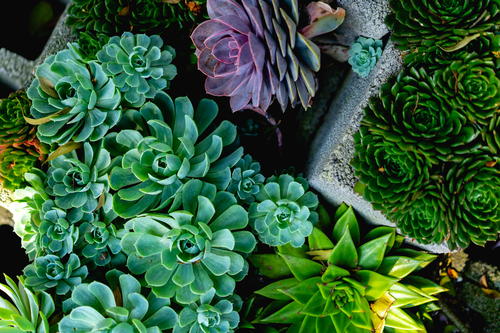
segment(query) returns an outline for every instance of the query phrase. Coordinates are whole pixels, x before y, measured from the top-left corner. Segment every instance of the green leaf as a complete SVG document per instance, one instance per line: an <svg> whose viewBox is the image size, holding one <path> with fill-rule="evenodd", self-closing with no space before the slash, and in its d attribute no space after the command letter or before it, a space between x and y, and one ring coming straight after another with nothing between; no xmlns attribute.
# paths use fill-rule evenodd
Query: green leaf
<svg viewBox="0 0 500 333"><path fill-rule="evenodd" d="M322 265L318 263L308 259L300 258L286 255L282 254L279 254L284 260L292 273L297 279L301 281L306 279L312 277L320 275L322 269Z"/></svg>
<svg viewBox="0 0 500 333"><path fill-rule="evenodd" d="M351 237L355 244L358 244L360 240L360 232L358 223L352 207L348 207L347 209L336 222L333 231L333 239L338 242L344 234L346 229L350 230Z"/></svg>
<svg viewBox="0 0 500 333"><path fill-rule="evenodd" d="M385 276L372 271L366 270L360 270L355 273L361 283L366 287L365 292L365 296L369 301L373 301L379 298L394 284L399 281L398 279Z"/></svg>
<svg viewBox="0 0 500 333"><path fill-rule="evenodd" d="M358 254L356 248L353 241L351 237L350 229L345 227L343 235L335 246L328 260L328 263L339 266L354 268L358 265Z"/></svg>
<svg viewBox="0 0 500 333"><path fill-rule="evenodd" d="M480 32L475 34L471 35L465 37L457 43L456 44L449 47L443 47L439 46L443 51L448 52L453 52L458 50L466 46L472 41L477 38L481 36Z"/></svg>
<svg viewBox="0 0 500 333"><path fill-rule="evenodd" d="M276 300L282 300L286 301L291 300L291 297L281 291L283 290L287 290L300 283L297 279L293 278L290 278L282 280L270 284L254 292L262 296Z"/></svg>
<svg viewBox="0 0 500 333"><path fill-rule="evenodd" d="M78 149L82 147L82 143L80 142L75 142L71 141L67 143L61 146L60 146L47 157L46 162L53 160L59 156L66 154L74 150Z"/></svg>
<svg viewBox="0 0 500 333"><path fill-rule="evenodd" d="M329 265L325 272L322 276L322 280L323 282L327 282L334 281L341 277L351 276L349 271L335 265Z"/></svg>
<svg viewBox="0 0 500 333"><path fill-rule="evenodd" d="M389 256L384 258L378 270L377 271L382 274L390 276L401 279L408 275L420 267L421 263L420 261L411 258L400 256Z"/></svg>
<svg viewBox="0 0 500 333"><path fill-rule="evenodd" d="M300 282L288 287L281 288L279 291L287 295L297 302L305 305L318 290L318 284L322 282L320 277L313 277Z"/></svg>
<svg viewBox="0 0 500 333"><path fill-rule="evenodd" d="M400 308L391 307L385 319L385 326L397 329L405 330L410 331L425 331L425 327L421 322L416 320Z"/></svg>
<svg viewBox="0 0 500 333"><path fill-rule="evenodd" d="M381 226L383 227L378 227L373 229L364 236L364 242L369 242L367 241L373 240L388 234L392 235L393 236L389 238L386 248L385 253L386 254L391 250L394 245L396 236L396 229L392 227L391 227Z"/></svg>
<svg viewBox="0 0 500 333"><path fill-rule="evenodd" d="M311 250L317 250L332 249L334 246L330 239L319 229L315 227L314 229L313 227L313 231L310 236L309 234L308 240L309 248Z"/></svg>
<svg viewBox="0 0 500 333"><path fill-rule="evenodd" d="M377 270L381 263L384 257L386 249L389 239L394 237L393 233L379 237L364 244L359 247L359 265L364 269L373 270Z"/></svg>
<svg viewBox="0 0 500 333"><path fill-rule="evenodd" d="M410 285L420 290L424 293L430 295L434 295L443 292L447 291L447 289L435 283L428 279L418 276L410 276L406 278L405 278L404 282L407 286Z"/></svg>
<svg viewBox="0 0 500 333"><path fill-rule="evenodd" d="M305 245L297 248L292 246L289 244L284 244L286 245L281 245L277 247L279 253L282 254L303 258L307 258L306 252Z"/></svg>
<svg viewBox="0 0 500 333"><path fill-rule="evenodd" d="M260 274L272 279L276 279L286 277L292 275L288 265L285 262L279 255L275 254L257 254L255 255L250 255L249 259L253 266L257 268Z"/></svg>
<svg viewBox="0 0 500 333"><path fill-rule="evenodd" d="M434 260L438 256L421 251L419 251L407 248L401 248L393 252L395 254L412 258L421 262L420 267L423 268L425 267Z"/></svg>
<svg viewBox="0 0 500 333"><path fill-rule="evenodd" d="M398 307L412 307L427 303L433 301L437 300L436 298L420 293L405 285L400 283L395 283L389 290L390 295L395 298L395 303L394 301L393 306Z"/></svg>
<svg viewBox="0 0 500 333"><path fill-rule="evenodd" d="M256 323L265 323L288 324L292 324L302 319L304 315L300 312L303 307L304 306L296 302L291 302L276 312L265 318L256 321Z"/></svg>

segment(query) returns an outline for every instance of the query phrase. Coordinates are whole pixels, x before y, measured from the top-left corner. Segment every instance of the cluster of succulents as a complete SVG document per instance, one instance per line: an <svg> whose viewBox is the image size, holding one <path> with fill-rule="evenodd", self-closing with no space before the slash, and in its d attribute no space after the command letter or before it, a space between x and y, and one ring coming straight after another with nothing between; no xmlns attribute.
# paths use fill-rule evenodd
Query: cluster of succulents
<svg viewBox="0 0 500 333"><path fill-rule="evenodd" d="M382 211L397 224L404 234L423 243L439 243L446 241L451 248L468 246L470 242L480 245L497 238L500 228L499 142L500 66L498 55L500 48L500 36L496 35L500 5L497 1L478 1L474 3L429 1L418 6L411 2L395 0L390 2L393 12L387 19L393 31L392 39L404 49L409 49L410 53L405 56L406 68L382 86L378 96L373 98L366 108L359 132L355 136L356 152L352 163L363 186L359 187L375 208Z"/></svg>

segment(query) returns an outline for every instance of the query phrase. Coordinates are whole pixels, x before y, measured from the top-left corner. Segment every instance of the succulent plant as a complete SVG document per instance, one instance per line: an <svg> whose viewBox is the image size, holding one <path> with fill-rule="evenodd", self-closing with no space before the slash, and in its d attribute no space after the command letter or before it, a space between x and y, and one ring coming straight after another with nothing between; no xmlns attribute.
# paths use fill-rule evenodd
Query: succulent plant
<svg viewBox="0 0 500 333"><path fill-rule="evenodd" d="M47 172L47 193L55 197L55 202L60 208L65 209L77 208L86 213L92 213L98 206L99 198L107 192L109 188L108 179L108 172L111 166L111 160L109 152L102 147L102 142L94 143L94 149L90 143L86 142L83 145L83 151L79 152L84 156L79 156L78 150L74 150L64 155L59 156L50 162L50 166Z"/></svg>
<svg viewBox="0 0 500 333"><path fill-rule="evenodd" d="M0 295L0 331L5 332L47 333L51 332L48 318L49 319L55 310L55 305L53 299L48 293L44 292L33 293L30 289L26 287L23 278L19 276L17 285L12 279L5 275L4 276L7 284L0 284L0 290L9 298L4 298Z"/></svg>
<svg viewBox="0 0 500 333"><path fill-rule="evenodd" d="M35 78L27 91L28 97L32 100L31 115L35 118L30 121L39 125L37 129L37 135L40 141L49 144L55 143L62 145L72 140L76 142L91 141L98 141L119 121L121 114L119 107L121 96L112 79L106 76L100 64L93 61L86 63L81 59L77 44L69 44L70 48L48 57L36 70Z"/></svg>
<svg viewBox="0 0 500 333"><path fill-rule="evenodd" d="M79 235L79 230L66 219L66 212L56 206L52 200L49 200L43 203L41 214L43 215L41 223L38 230L39 247L47 254L53 254L62 257L69 253L73 253L73 245L77 242Z"/></svg>
<svg viewBox="0 0 500 333"><path fill-rule="evenodd" d="M228 192L232 193L241 201L248 204L255 200L255 196L260 190L260 186L265 182L265 177L260 172L261 168L259 162L253 160L250 155L245 155L234 167L232 171L231 181L227 189Z"/></svg>
<svg viewBox="0 0 500 333"><path fill-rule="evenodd" d="M0 183L6 190L14 190L22 187L26 184L24 179L24 175L35 167L37 163L38 157L31 154L25 150L11 146L6 148L0 148Z"/></svg>
<svg viewBox="0 0 500 333"><path fill-rule="evenodd" d="M109 285L96 281L79 285L75 287L70 298L62 305L66 312L72 311L60 321L58 326L60 333L81 332L144 332L159 333L172 328L177 320L177 314L170 306L170 300L159 298L151 294L146 298L141 292L141 283L131 275L120 272L116 270L111 270L106 275Z"/></svg>
<svg viewBox="0 0 500 333"><path fill-rule="evenodd" d="M73 253L63 258L50 254L42 257L34 258L36 259L23 270L26 277L26 286L31 288L35 291L45 290L55 288L55 293L58 295L65 295L76 286L82 283L83 279L87 278L88 270L86 266L81 266L79 257Z"/></svg>
<svg viewBox="0 0 500 333"><path fill-rule="evenodd" d="M31 103L24 91L16 91L18 92L11 93L8 98L0 100L0 146L7 146L26 141L32 140L35 138L36 128L28 124L24 118L24 116L28 116Z"/></svg>
<svg viewBox="0 0 500 333"><path fill-rule="evenodd" d="M272 283L255 292L275 301L268 306L254 322L265 324L274 323L291 325L289 332L383 332L384 328L397 330L426 331L422 323L408 314L406 309L437 300L432 295L446 290L423 277L409 275L431 262L436 256L413 250L398 248L401 240L395 238L395 228L378 227L361 237L360 230L352 209L342 206L336 214L339 218L333 227L332 239L316 228L308 240L308 247L305 252L280 252L279 256L283 259L281 264L287 268L292 277Z"/></svg>
<svg viewBox="0 0 500 333"><path fill-rule="evenodd" d="M207 333L211 332L222 333L232 333L236 328L240 320L239 314L235 311L233 303L228 299L220 299L215 303L214 299L215 295L215 289L212 289L200 297L199 301L185 306L179 314L179 319L173 329L173 333L185 333L194 332Z"/></svg>
<svg viewBox="0 0 500 333"><path fill-rule="evenodd" d="M500 160L498 155L494 156L483 152L478 152L468 157L461 162L453 165L445 175L443 185L443 194L449 204L446 206L451 222L450 227L451 237L448 243L452 246L467 247L470 241L483 247L487 241L496 240L500 229Z"/></svg>
<svg viewBox="0 0 500 333"><path fill-rule="evenodd" d="M79 46L79 53L83 59L88 61L97 60L97 53L102 49L104 45L108 43L110 37L104 34L100 33L94 33L87 31L82 31L78 33L78 38L77 42Z"/></svg>
<svg viewBox="0 0 500 333"><path fill-rule="evenodd" d="M203 22L193 32L191 37L197 49L198 67L207 77L205 87L208 94L229 97L232 110L252 109L260 113L265 113L275 96L284 111L289 105L293 106L300 104L305 108L309 107L317 89L315 74L320 68L320 48L298 30L299 20L298 1L262 0L241 1L221 0L207 0L207 7L210 20ZM327 32L332 30L342 23L344 11L332 17L333 24Z"/></svg>
<svg viewBox="0 0 500 333"><path fill-rule="evenodd" d="M263 243L273 246L277 246L286 244L290 244L294 247L299 247L303 245L306 237L310 235L313 229L313 225L318 221L318 215L315 211L318 205L318 201L317 196L308 190L308 185L306 180L299 177L294 179L291 175L283 174L278 177L274 176L267 179L260 191L256 196L256 201L250 207L249 215L252 227L256 232Z"/></svg>
<svg viewBox="0 0 500 333"><path fill-rule="evenodd" d="M102 63L102 67L104 71L108 76L112 77L115 84L122 91L124 100L130 105L136 107L142 106L145 102L146 98L153 98L156 93L169 87L169 82L174 78L177 73L176 67L171 63L175 55L175 51L172 47L168 46L163 47L163 40L157 35L149 36L142 34L135 35L126 31L120 37L114 35L109 41L97 54L98 60Z"/></svg>
<svg viewBox="0 0 500 333"><path fill-rule="evenodd" d="M158 297L174 297L179 304L189 304L194 302L214 287L217 296L224 297L232 295L235 287L235 280L241 280L248 270L248 264L242 256L253 251L256 241L251 232L242 230L248 225L248 215L245 209L237 204L236 198L228 192L216 192L215 185L196 180L190 180L176 197L169 214L148 214L129 220L125 225L126 231L121 242L123 250L128 256L127 266L133 274L145 274L145 281Z"/></svg>
<svg viewBox="0 0 500 333"><path fill-rule="evenodd" d="M113 208L121 217L133 217L144 212L161 209L169 205L176 194L189 179L197 178L216 185L219 190L225 190L230 182L231 175L230 168L236 164L242 155L242 148L234 150L230 146L236 138L236 127L225 120L212 132L206 131L218 113L217 104L210 100L202 100L195 111L189 99L185 97L173 100L163 92L157 94L154 100L145 104L139 111L132 113L133 123L140 124L139 130L123 130L114 136L110 136L107 143L110 151L123 152L121 167L114 167L110 176L110 185L116 192L113 198Z"/></svg>
<svg viewBox="0 0 500 333"><path fill-rule="evenodd" d="M382 41L369 38L359 37L354 44L352 44L349 50L349 56L348 63L352 66L352 70L362 77L367 77L371 71L375 66L382 54Z"/></svg>
<svg viewBox="0 0 500 333"><path fill-rule="evenodd" d="M386 19L386 23L392 32L391 37L402 49L420 53L427 52L439 48L451 51L464 47L472 40L478 37L485 32L498 30L498 23L500 12L500 5L497 0L462 1L458 0L447 1L431 0L423 3L401 0L390 0L389 2L392 12Z"/></svg>

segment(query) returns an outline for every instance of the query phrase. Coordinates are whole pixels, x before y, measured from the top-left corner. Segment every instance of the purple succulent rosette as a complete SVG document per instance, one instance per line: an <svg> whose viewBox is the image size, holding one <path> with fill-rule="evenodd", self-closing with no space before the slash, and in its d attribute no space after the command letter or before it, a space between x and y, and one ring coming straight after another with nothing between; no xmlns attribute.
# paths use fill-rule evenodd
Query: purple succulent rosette
<svg viewBox="0 0 500 333"><path fill-rule="evenodd" d="M195 29L191 37L197 49L198 67L207 77L205 87L208 94L230 97L230 104L233 111L248 109L264 114L276 97L283 111L290 105L293 107L300 103L305 108L309 107L317 89L317 82L315 74L320 68L320 48L298 30L299 13L297 0L207 0L207 7L210 20L204 22Z"/></svg>

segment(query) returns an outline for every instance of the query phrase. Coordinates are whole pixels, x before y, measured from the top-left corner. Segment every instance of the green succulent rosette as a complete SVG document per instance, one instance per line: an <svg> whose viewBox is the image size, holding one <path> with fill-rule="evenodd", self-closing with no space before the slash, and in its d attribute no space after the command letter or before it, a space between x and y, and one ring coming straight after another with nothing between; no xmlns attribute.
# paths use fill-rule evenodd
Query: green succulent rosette
<svg viewBox="0 0 500 333"><path fill-rule="evenodd" d="M49 254L42 257L34 258L36 259L23 270L26 277L25 285L31 288L35 291L42 291L54 288L57 295L65 295L76 286L82 283L88 274L88 270L86 266L82 266L79 257L73 253L68 256L61 258L56 255Z"/></svg>
<svg viewBox="0 0 500 333"><path fill-rule="evenodd" d="M450 52L463 47L486 32L496 32L499 28L500 4L498 0L485 0L471 1L453 0L449 1L431 0L422 2L399 0L388 1L393 12L386 17L386 23L391 31L391 38L402 49L420 53L432 51L439 48Z"/></svg>
<svg viewBox="0 0 500 333"><path fill-rule="evenodd" d="M8 276L4 275L6 284L0 284L0 289L8 298L0 297L0 331L5 332L48 333L52 331L49 322L49 320L55 310L55 305L51 295L43 291L39 292L34 292L27 288L22 277L19 277L17 284Z"/></svg>
<svg viewBox="0 0 500 333"><path fill-rule="evenodd" d="M448 203L447 212L450 216L451 222L450 228L451 234L448 244L453 248L457 246L464 248L468 246L470 242L483 246L488 241L493 241L497 239L500 228L500 158L483 152L479 152L450 167L444 178L442 192Z"/></svg>
<svg viewBox="0 0 500 333"><path fill-rule="evenodd" d="M318 205L318 201L317 196L308 190L308 184L306 180L299 177L295 178L289 175L285 174L278 177L274 176L267 179L265 184L261 188L260 192L256 196L256 201L250 206L249 215L252 227L258 235L260 240L264 243L271 246L277 246L290 244L294 247L299 247L303 245L306 237L310 235L313 229L313 225L318 221L318 215L315 211Z"/></svg>
<svg viewBox="0 0 500 333"><path fill-rule="evenodd" d="M47 193L55 197L55 202L57 206L63 209L68 209L77 208L86 213L92 213L98 206L99 198L109 190L108 171L112 167L110 155L108 151L102 147L102 142L95 143L93 148L90 143L84 142L82 151L75 150L67 154L58 157L50 162L50 166L47 172Z"/></svg>
<svg viewBox="0 0 500 333"><path fill-rule="evenodd" d="M72 140L76 142L93 141L98 141L119 121L121 114L119 107L121 96L112 79L106 75L99 63L92 61L87 63L83 61L79 53L77 44L70 44L68 49L63 50L54 55L50 56L37 68L34 79L27 91L27 95L32 100L31 114L34 119L30 120L33 124L38 124L37 135L41 142L49 144L55 143L62 145Z"/></svg>
<svg viewBox="0 0 500 333"><path fill-rule="evenodd" d="M143 295L140 282L134 276L113 270L106 274L109 285L96 281L76 286L68 300L63 303L64 310L69 313L58 323L59 333L82 332L143 332L160 333L172 328L177 320L177 314L170 306L170 299L159 298L151 294L147 297Z"/></svg>
<svg viewBox="0 0 500 333"><path fill-rule="evenodd" d="M224 121L212 131L206 131L218 113L217 104L210 100L202 100L195 111L189 99L185 97L172 100L166 93L158 93L154 100L145 104L140 110L131 112L128 116L133 124L137 124L137 129L124 130L107 138L107 146L109 150L123 155L120 166L114 167L110 175L110 185L116 192L113 197L113 208L118 215L124 217L134 217L142 213L154 210L160 210L168 206L185 183L191 179L199 179L216 185L218 190L225 190L230 182L231 176L230 168L238 162L242 155L242 148L234 150L231 146L236 139L236 127L229 122Z"/></svg>
<svg viewBox="0 0 500 333"><path fill-rule="evenodd" d="M252 252L256 244L254 236L248 231L242 230L248 225L248 215L245 209L237 204L236 198L228 192L217 192L215 186L198 180L190 180L183 189L182 194L178 194L169 214L147 214L128 221L125 225L125 231L121 243L124 252L128 255L127 266L132 273L138 275L145 274L145 281L158 297L174 298L179 304L190 304L198 300L213 287L218 297L226 297L233 294L236 282L244 277L248 270L248 263L244 260L245 255Z"/></svg>
<svg viewBox="0 0 500 333"><path fill-rule="evenodd" d="M26 185L24 175L32 170L37 165L38 157L31 154L25 150L10 146L6 148L0 148L0 183L2 187L8 190L16 190Z"/></svg>
<svg viewBox="0 0 500 333"><path fill-rule="evenodd" d="M24 91L18 91L10 94L7 98L0 100L0 146L7 146L26 141L31 140L35 137L36 128L28 124L24 118L24 116L28 116L31 103Z"/></svg>
<svg viewBox="0 0 500 333"><path fill-rule="evenodd" d="M97 53L109 42L110 37L104 34L100 33L94 33L86 31L82 31L78 33L78 38L77 42L79 46L79 53L81 57L87 61L97 60Z"/></svg>
<svg viewBox="0 0 500 333"><path fill-rule="evenodd" d="M261 185L265 182L265 177L260 173L261 169L259 162L253 160L250 155L245 155L234 167L232 171L231 178L227 191L234 194L241 202L249 204L255 200L255 196L260 190Z"/></svg>
<svg viewBox="0 0 500 333"><path fill-rule="evenodd" d="M331 232L332 238L316 228L308 239L308 244L304 251L293 251L283 248L275 255L280 261L274 260L274 271L282 270L281 276L285 279L274 282L257 291L257 294L273 300L271 304L260 311L253 324L289 324L288 332L381 332L385 329L392 330L426 331L423 323L408 313L407 309L437 300L433 295L446 290L431 281L412 274L432 261L436 256L413 250L399 248L402 239L395 236L395 228L379 227L372 230L365 235L361 235L359 227L352 209L343 204L335 214L338 218ZM265 259L262 264L267 265Z"/></svg>
<svg viewBox="0 0 500 333"><path fill-rule="evenodd" d="M351 66L353 71L362 77L366 78L375 66L382 54L382 41L369 38L359 37L356 41L350 48L348 52L349 56L348 62Z"/></svg>
<svg viewBox="0 0 500 333"><path fill-rule="evenodd" d="M171 63L175 55L175 50L169 46L163 46L163 41L159 35L148 36L143 34L135 35L126 31L121 37L115 36L111 37L108 43L97 53L97 57L101 64L104 71L108 76L112 77L115 84L121 91L125 102L134 107L141 107L145 102L146 98L150 99L154 97L158 92L168 88L172 79L176 76L177 72L176 67Z"/></svg>
<svg viewBox="0 0 500 333"><path fill-rule="evenodd" d="M199 301L185 306L179 314L179 319L173 329L173 333L207 332L228 333L233 333L240 321L240 317L233 303L230 299L215 299L215 289L212 289L200 297Z"/></svg>
<svg viewBox="0 0 500 333"><path fill-rule="evenodd" d="M53 254L62 257L73 252L73 248L79 237L79 229L69 222L65 211L57 207L52 200L48 200L42 204L42 210L40 213L42 216L42 221L38 229L39 250L40 248L44 254Z"/></svg>

